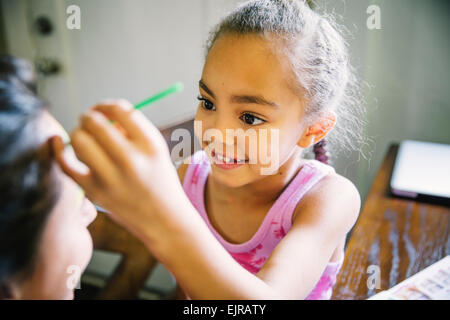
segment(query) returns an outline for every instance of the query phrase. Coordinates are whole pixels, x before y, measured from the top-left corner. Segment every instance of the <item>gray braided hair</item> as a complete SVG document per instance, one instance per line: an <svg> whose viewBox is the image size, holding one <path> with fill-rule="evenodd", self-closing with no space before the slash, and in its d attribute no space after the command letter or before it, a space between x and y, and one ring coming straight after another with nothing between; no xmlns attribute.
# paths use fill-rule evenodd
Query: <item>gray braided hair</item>
<svg viewBox="0 0 450 320"><path fill-rule="evenodd" d="M363 141L362 131L364 110L359 82L353 68L349 62L347 43L338 31L339 27L331 16L325 17L312 10L304 0L252 0L241 4L221 21L211 32L206 45L206 57L217 39L225 34L232 34L241 35L252 34L264 37L279 51L287 57L293 72L293 88L308 100L305 112L307 124L313 123L321 112L332 109L337 115L338 121L332 131L326 137L334 152L340 149L350 151L359 147L359 143ZM323 138L314 149L316 159L323 162L327 163L329 154L325 149L325 142Z"/></svg>

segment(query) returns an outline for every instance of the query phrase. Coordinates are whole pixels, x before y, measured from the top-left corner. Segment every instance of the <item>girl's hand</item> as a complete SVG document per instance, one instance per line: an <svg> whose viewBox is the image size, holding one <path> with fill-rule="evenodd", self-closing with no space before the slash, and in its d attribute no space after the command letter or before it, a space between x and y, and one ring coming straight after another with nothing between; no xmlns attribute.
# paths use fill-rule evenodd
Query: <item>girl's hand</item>
<svg viewBox="0 0 450 320"><path fill-rule="evenodd" d="M56 157L63 171L71 177L83 188L90 199L110 212L114 220L132 232L145 242L164 234L165 225L176 221L176 217L169 215L164 215L163 212L175 212L179 210L167 210L169 206L174 205L174 198L181 203L187 199L179 182L175 168L172 164L167 145L159 131L141 112L134 110L132 105L124 100L102 102L95 106L81 117L80 127L74 130L71 135L71 143L78 158L89 168L88 172L83 172L69 160L64 152L64 145L61 139L57 138L53 139L53 146ZM112 119L116 125L110 124Z"/></svg>

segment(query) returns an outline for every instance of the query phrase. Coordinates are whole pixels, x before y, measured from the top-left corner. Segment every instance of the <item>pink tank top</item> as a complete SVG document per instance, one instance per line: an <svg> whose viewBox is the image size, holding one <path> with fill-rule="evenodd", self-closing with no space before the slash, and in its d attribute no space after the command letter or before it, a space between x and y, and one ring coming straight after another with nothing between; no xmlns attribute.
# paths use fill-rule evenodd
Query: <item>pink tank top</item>
<svg viewBox="0 0 450 320"><path fill-rule="evenodd" d="M334 168L315 160L308 160L272 206L266 215L260 227L251 239L241 244L234 244L227 241L217 232L211 224L205 209L204 190L208 176L211 170L211 166L208 158L204 151L200 150L195 153L184 177L183 186L185 192L192 203L204 220L211 231L217 239L233 258L243 267L255 275L262 267L276 246L292 227L292 216L298 203L306 192L316 183L327 174L334 172ZM342 251L341 260L328 263L318 282L306 299L316 300L321 299L330 299L337 275L343 263L344 255Z"/></svg>

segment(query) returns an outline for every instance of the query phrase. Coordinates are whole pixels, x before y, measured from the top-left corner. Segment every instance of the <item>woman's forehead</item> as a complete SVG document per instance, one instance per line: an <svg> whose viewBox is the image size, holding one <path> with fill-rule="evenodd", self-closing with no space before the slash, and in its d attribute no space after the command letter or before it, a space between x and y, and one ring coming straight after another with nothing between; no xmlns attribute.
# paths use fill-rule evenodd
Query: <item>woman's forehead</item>
<svg viewBox="0 0 450 320"><path fill-rule="evenodd" d="M48 111L44 110L41 116L40 123L40 130L39 134L41 138L43 143L53 136L60 136L64 142L68 142L69 138L69 135L61 125Z"/></svg>

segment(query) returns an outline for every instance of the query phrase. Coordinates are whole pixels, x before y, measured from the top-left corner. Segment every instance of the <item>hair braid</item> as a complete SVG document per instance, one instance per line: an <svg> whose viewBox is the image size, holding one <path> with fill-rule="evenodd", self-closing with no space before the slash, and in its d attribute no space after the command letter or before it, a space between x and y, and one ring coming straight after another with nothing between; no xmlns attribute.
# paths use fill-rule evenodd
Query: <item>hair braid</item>
<svg viewBox="0 0 450 320"><path fill-rule="evenodd" d="M326 141L325 139L321 139L320 141L315 144L314 143L313 150L315 157L315 159L325 164L330 164L329 161L330 155L328 151L326 149Z"/></svg>

